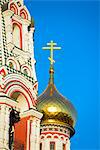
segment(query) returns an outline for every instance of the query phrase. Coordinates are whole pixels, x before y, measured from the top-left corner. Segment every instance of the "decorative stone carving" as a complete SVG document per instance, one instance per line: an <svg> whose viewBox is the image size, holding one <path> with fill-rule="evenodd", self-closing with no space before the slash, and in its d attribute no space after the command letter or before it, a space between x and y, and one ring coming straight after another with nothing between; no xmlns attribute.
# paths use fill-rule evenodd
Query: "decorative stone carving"
<svg viewBox="0 0 100 150"><path fill-rule="evenodd" d="M4 77L0 72L0 91L2 91L4 87Z"/></svg>
<svg viewBox="0 0 100 150"><path fill-rule="evenodd" d="M3 104L3 105L0 106L0 150L4 149L9 150L8 142L9 140L9 122L10 108L9 106Z"/></svg>

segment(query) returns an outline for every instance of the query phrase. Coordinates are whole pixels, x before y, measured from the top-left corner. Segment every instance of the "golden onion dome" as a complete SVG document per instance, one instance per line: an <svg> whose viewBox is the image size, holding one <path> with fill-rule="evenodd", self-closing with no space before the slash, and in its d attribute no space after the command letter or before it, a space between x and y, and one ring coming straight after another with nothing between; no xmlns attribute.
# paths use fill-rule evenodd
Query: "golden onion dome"
<svg viewBox="0 0 100 150"><path fill-rule="evenodd" d="M73 106L70 101L60 94L56 88L53 82L53 75L54 71L53 68L50 68L50 78L49 83L46 89L38 98L37 108L42 114L43 112L43 117L41 123L41 125L46 125L51 124L67 126L67 127L71 128L72 132L72 136L74 131L74 129L73 128L76 122L76 111L74 107Z"/></svg>
<svg viewBox="0 0 100 150"><path fill-rule="evenodd" d="M47 43L47 47L45 47L41 48L45 50L49 49L50 51L50 58L49 56L50 64L50 72L49 70L50 76L49 83L45 91L38 97L37 106L38 112L39 110L42 114L43 112L43 117L41 121L41 126L48 125L53 125L62 126L66 127L70 129L70 132L71 136L75 133L74 128L73 128L76 122L76 111L71 102L59 93L54 84L54 70L53 65L55 61L54 62L53 55L53 51L59 49L61 49L61 47L57 47L57 43L55 43L52 41L49 43Z"/></svg>

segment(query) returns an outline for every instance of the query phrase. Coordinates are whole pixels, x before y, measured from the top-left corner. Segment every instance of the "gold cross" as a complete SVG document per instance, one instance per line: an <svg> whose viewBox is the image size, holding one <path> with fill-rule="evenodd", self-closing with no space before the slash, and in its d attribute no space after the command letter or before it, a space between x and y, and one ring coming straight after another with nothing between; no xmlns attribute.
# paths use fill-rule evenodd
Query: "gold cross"
<svg viewBox="0 0 100 150"><path fill-rule="evenodd" d="M60 50L62 48L60 47L55 46L58 44L56 42L55 44L52 40L50 43L47 43L47 47L42 47L43 50L50 50L50 57L47 58L50 60L50 64L53 65L54 61L55 62L53 58L53 51L56 50Z"/></svg>

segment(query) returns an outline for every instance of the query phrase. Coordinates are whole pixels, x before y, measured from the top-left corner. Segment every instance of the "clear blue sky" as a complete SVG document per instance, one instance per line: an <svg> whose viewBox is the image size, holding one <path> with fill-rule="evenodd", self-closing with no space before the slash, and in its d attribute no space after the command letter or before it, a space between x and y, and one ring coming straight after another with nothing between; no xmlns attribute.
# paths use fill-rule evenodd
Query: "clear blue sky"
<svg viewBox="0 0 100 150"><path fill-rule="evenodd" d="M78 115L77 123L75 128L76 132L75 136L71 140L71 150L100 150L99 143L99 114L98 91L98 56L99 24L99 2L93 1L43 1L25 0L25 3L29 10L35 21L35 57L37 62L36 67L37 74L39 85L39 95L46 88L48 81L49 76L48 72L49 68L49 60L48 62L49 51L43 51L41 48L46 45L46 43L53 39L57 44L63 48L59 51L55 51L55 82L56 86L61 93L68 98L69 98L76 108Z"/></svg>

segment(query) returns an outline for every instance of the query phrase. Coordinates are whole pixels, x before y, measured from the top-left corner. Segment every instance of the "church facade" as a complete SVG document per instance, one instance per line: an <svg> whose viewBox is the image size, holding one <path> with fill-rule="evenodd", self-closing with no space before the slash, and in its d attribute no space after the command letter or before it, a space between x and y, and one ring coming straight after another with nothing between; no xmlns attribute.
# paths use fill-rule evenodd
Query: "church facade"
<svg viewBox="0 0 100 150"><path fill-rule="evenodd" d="M53 63L54 61L51 55L49 59L50 61L50 71L49 69L50 76L48 85L46 90L38 98L38 84L36 76L35 67L35 63L36 63L34 55L34 42L33 37L35 28L34 27L34 23L32 19L28 10L24 4L23 0L0 0L0 150L70 150L70 139L75 133L74 127L76 120L76 112L72 104L59 93L54 84L54 68ZM53 42L49 43L49 46L56 46ZM52 53L54 51L51 49Z"/></svg>

